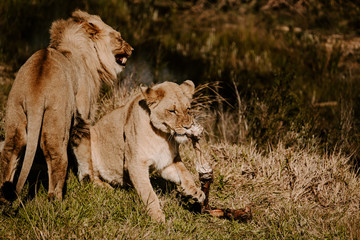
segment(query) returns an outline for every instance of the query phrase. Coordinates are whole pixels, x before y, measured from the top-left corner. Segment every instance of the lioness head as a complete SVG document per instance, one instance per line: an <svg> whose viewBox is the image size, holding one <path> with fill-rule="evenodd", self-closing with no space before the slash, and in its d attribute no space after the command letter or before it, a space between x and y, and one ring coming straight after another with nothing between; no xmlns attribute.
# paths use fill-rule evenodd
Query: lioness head
<svg viewBox="0 0 360 240"><path fill-rule="evenodd" d="M191 103L195 88L194 84L191 80L187 80L180 85L170 82L165 82L150 88L142 89L147 105L150 110L150 116L151 124L157 129L165 133L168 133L172 135L178 143L184 143L187 139L186 133L192 126L194 122L193 117L190 112L191 107Z"/></svg>
<svg viewBox="0 0 360 240"><path fill-rule="evenodd" d="M98 72L100 79L107 83L111 83L123 69L132 52L133 48L126 42L122 38L120 33L102 21L100 17L96 15L91 15L80 10L77 10L72 13L72 17L67 20L59 20L54 22L50 30L51 42L50 46L59 50L65 46L67 46L62 50L66 52L66 47L70 46L69 39L73 39L74 43L73 45L77 47L77 52L82 52L83 58ZM90 60L91 59L98 59L97 64Z"/></svg>

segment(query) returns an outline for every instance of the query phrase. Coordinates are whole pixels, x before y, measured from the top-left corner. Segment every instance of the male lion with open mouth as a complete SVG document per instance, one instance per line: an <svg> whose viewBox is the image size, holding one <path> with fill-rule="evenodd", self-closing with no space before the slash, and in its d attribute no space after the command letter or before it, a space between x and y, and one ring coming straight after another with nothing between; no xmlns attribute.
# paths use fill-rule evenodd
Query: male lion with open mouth
<svg viewBox="0 0 360 240"><path fill-rule="evenodd" d="M116 80L117 76L123 69L128 58L132 52L132 47L122 39L121 34L103 22L98 16L78 10L72 13L72 17L66 20L58 20L53 23L50 30L51 40L49 47L38 51L29 58L19 71L10 92L7 104L5 122L5 141L1 157L1 193L8 200L14 200L23 187L32 165L38 145L43 152L47 165L49 181L48 192L49 198L62 199L62 192L66 176L68 161L67 149L69 140L77 158L90 158L89 125L93 117L96 104L102 82L109 84ZM16 186L16 193L13 185L15 173L20 159L24 154L24 159ZM92 168L88 165L80 165L90 161L79 161L79 169ZM70 130L72 136L70 142ZM78 176L82 179L85 176Z"/></svg>

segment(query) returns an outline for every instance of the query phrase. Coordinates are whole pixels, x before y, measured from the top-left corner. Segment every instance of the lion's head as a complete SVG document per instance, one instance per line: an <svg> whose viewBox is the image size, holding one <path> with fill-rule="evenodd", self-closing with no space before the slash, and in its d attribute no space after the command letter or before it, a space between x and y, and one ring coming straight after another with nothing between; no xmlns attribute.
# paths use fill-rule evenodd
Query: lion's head
<svg viewBox="0 0 360 240"><path fill-rule="evenodd" d="M108 25L103 22L99 16L89 14L79 10L77 10L72 13L72 17L67 20L59 20L54 22L50 30L51 42L50 47L54 48L65 54L81 54L81 58L85 61L89 68L89 71L94 71L94 75L98 74L101 80L107 83L112 83L116 78L118 73L122 71L126 63L132 52L133 48L126 42L122 38L120 33ZM97 62L93 60L97 58Z"/></svg>
<svg viewBox="0 0 360 240"><path fill-rule="evenodd" d="M165 133L168 133L172 135L178 143L184 143L187 139L187 133L194 123L194 119L190 112L191 108L191 103L195 88L194 84L191 80L187 80L180 85L170 82L165 82L150 88L142 89L143 94L150 112L150 116L151 124L157 129Z"/></svg>

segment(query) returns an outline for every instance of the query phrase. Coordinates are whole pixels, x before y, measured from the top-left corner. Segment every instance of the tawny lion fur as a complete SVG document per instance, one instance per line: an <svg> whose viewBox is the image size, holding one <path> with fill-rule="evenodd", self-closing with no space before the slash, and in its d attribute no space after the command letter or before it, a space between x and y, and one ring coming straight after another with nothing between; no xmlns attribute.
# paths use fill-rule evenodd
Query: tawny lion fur
<svg viewBox="0 0 360 240"><path fill-rule="evenodd" d="M100 17L78 10L72 13L72 17L66 20L58 20L53 23L50 30L51 40L49 47L38 51L30 57L20 69L14 82L8 98L5 121L5 140L3 150L1 154L1 172L2 194L9 200L13 200L23 187L32 165L37 147L41 148L47 163L49 182L48 197L62 199L62 191L66 176L68 161L67 151L70 135L70 130L74 128L74 152L77 157L91 157L86 155L86 149L90 147L89 136L89 123L91 122L102 81L108 84L116 80L117 74L121 72L132 50L131 46L122 39L120 34L102 21ZM13 189L14 177L20 158L25 152L24 159L16 187L16 194Z"/></svg>
<svg viewBox="0 0 360 240"><path fill-rule="evenodd" d="M113 185L124 185L124 173L128 172L131 182L147 207L148 212L153 219L161 222L165 222L165 216L161 210L158 198L151 185L149 177L149 168L154 167L160 173L163 178L181 185L185 193L192 196L201 202L205 200L205 195L195 184L191 174L185 167L179 156L179 145L187 140L186 135L194 124L193 118L189 111L194 90L194 85L192 81L188 80L180 85L169 82L165 82L147 89L136 95L126 104L106 115L91 128L91 140L92 162L94 173L94 180L97 184L110 187L109 183Z"/></svg>

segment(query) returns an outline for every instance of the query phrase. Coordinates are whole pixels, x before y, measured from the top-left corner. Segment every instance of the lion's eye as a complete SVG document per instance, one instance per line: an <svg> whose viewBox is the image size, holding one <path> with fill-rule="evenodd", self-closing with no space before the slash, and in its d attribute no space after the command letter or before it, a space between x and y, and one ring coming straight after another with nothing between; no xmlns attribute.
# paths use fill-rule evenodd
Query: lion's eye
<svg viewBox="0 0 360 240"><path fill-rule="evenodd" d="M172 114L176 114L176 110L168 110L168 112L170 112Z"/></svg>

